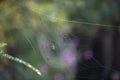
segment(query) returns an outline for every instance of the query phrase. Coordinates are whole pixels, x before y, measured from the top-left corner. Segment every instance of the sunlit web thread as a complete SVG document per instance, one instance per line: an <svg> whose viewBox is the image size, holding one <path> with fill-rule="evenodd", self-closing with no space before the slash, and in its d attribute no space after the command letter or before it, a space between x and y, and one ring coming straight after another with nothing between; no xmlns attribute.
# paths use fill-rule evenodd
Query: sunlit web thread
<svg viewBox="0 0 120 80"><path fill-rule="evenodd" d="M24 39L28 41L28 42L32 48L35 54L36 53L37 53L35 48L33 47L32 43L28 37L24 34L23 29L21 32L26 39ZM1 20L8 18L6 17L8 16L17 10L17 8L13 9L15 10L9 10L9 14L8 12L7 14L4 18L0 19ZM16 2L15 0L14 2ZM19 28L18 27L18 29L19 29Z"/></svg>
<svg viewBox="0 0 120 80"><path fill-rule="evenodd" d="M31 41L25 34L23 30L21 32L28 42L32 48L34 52L34 53L37 53L35 48L33 47L33 45ZM11 12L7 13L7 15L4 18L2 18L2 20L7 18L7 16L11 15L15 10L18 10L16 8L13 10L12 11L9 10ZM17 3L16 1L13 1ZM17 27L19 29L19 27ZM22 32L23 31L23 32Z"/></svg>
<svg viewBox="0 0 120 80"><path fill-rule="evenodd" d="M32 65L27 62L16 57L10 56L12 55L7 54L2 50L0 50L0 55L11 60L15 61L24 65L29 68L35 72L40 76L41 76L41 72L36 68L32 66ZM8 44L6 43L0 43L0 48L6 46Z"/></svg>
<svg viewBox="0 0 120 80"><path fill-rule="evenodd" d="M5 53L1 50L0 53L0 55L11 60L15 61L24 65L29 68L35 72L40 76L41 76L41 72L36 68L34 67L30 64L29 63L22 60L16 57L14 57L10 55Z"/></svg>
<svg viewBox="0 0 120 80"><path fill-rule="evenodd" d="M117 26L105 24L94 23L81 21L72 20L68 20L62 19L55 17L56 19L56 23L58 21L62 21L66 22L79 24L88 25L97 26L95 27L99 26L98 27L106 28L115 27L119 27L120 29L120 26ZM46 17L53 18L51 16L45 15ZM83 27L87 27L89 26L85 26ZM42 15L44 15L43 13ZM106 30L106 29L105 28L105 30Z"/></svg>
<svg viewBox="0 0 120 80"><path fill-rule="evenodd" d="M117 71L114 69L110 68L110 66L105 66L99 62L98 61L98 60L93 57L93 60L101 67L107 69L114 71Z"/></svg>
<svg viewBox="0 0 120 80"><path fill-rule="evenodd" d="M23 29L21 32L25 38L27 40L25 41L29 41L28 42L32 48L35 54L36 53L37 54L36 50L33 45L31 41L24 33L23 31L22 33Z"/></svg>
<svg viewBox="0 0 120 80"><path fill-rule="evenodd" d="M82 21L72 20L67 20L55 17L56 20L57 18L56 23L57 21L58 20L63 21L71 23L79 23L89 25L91 25L103 27L120 27L120 26L117 26L106 24L94 23ZM19 6L24 7L29 9L27 5L26 7L24 4L19 3L15 1L14 2L18 3ZM41 15L51 18L51 16L43 14L40 14L42 12L36 12L38 13ZM13 12L9 13L12 14L12 13ZM28 1L30 0L25 0ZM87 27L86 25L85 27Z"/></svg>
<svg viewBox="0 0 120 80"><path fill-rule="evenodd" d="M95 63L96 63L102 68L107 69L113 71L117 71L109 66L105 66L101 63L94 57L91 59L95 61ZM83 66L81 67L82 69L89 68L90 69L91 68L95 68L95 65L94 67L90 67L86 64L83 63ZM85 49L87 48L83 48L81 49ZM86 68L86 66L87 66L87 67ZM97 66L96 65L96 67L97 67Z"/></svg>
<svg viewBox="0 0 120 80"><path fill-rule="evenodd" d="M96 63L102 68L107 69L113 71L117 71L109 66L105 66L101 63L94 57L91 59L95 61L95 63ZM88 66L87 68L91 68L86 64L83 65ZM83 66L82 68L84 69L86 67ZM83 48L81 49L85 49L87 48ZM96 65L96 67L97 67L97 66ZM94 68L95 68L95 67L94 66Z"/></svg>
<svg viewBox="0 0 120 80"><path fill-rule="evenodd" d="M2 55L9 59L16 61L22 64L31 69L35 72L40 76L42 75L40 71L36 68L27 62L24 61L16 57L14 57L4 53L6 55ZM25 38L25 39L30 45L34 52L35 53L37 54L36 50L33 45L28 36L26 36L25 32L23 32L25 31L20 29L22 34ZM19 29L19 28L18 27L18 29Z"/></svg>
<svg viewBox="0 0 120 80"><path fill-rule="evenodd" d="M108 30L104 28L116 27L120 27L120 26L116 26L107 24L103 24L95 23L80 21L72 20L67 20L55 17L53 17L57 20L54 22L53 23L60 21L62 21L72 23L76 23L76 24L80 23L86 25L93 25L94 27L97 26L95 27L99 26L97 27L102 27L102 30ZM26 8L33 11L34 13L33 9L34 11L33 7L31 10L28 6L26 6L20 3L18 3L18 5ZM42 12L34 12L37 14L45 16L49 18L53 18L51 16L43 14L40 13ZM32 44L32 43L29 39L28 43L29 42L31 46ZM38 53L34 50L36 49L32 46L32 47L34 51L34 52ZM116 30L118 28L115 28L111 30ZM46 18L46 19L51 21L51 20ZM85 26L83 27L87 27L89 26ZM36 3L35 5L37 5ZM39 17L40 17L40 16L39 15ZM27 39L28 41L28 38Z"/></svg>
<svg viewBox="0 0 120 80"><path fill-rule="evenodd" d="M61 19L61 18L54 17L54 19L56 19L56 21L55 22L57 22L57 21L65 21L65 22L70 22L70 23L81 23L81 24L94 25L94 26L103 26L103 27L120 27L120 26L109 25L109 24L90 23L92 22L76 21L76 20L65 20L65 19ZM40 14L41 15L45 16L50 18L53 18L53 17L49 16L49 15L41 14L41 12L38 12L36 11L36 13ZM29 6L24 6L25 8L28 8L29 10L32 10L33 12L35 12L35 8L33 9L33 7L29 8ZM33 4L38 6L37 4ZM23 6L23 5L22 5ZM36 9L37 10L37 9Z"/></svg>

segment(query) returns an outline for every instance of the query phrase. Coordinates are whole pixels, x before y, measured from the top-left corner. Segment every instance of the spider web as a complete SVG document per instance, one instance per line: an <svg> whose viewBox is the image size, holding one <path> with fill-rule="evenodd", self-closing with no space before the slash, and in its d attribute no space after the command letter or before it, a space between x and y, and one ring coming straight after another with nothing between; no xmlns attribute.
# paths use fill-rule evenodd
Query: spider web
<svg viewBox="0 0 120 80"><path fill-rule="evenodd" d="M46 17L46 19L49 18L53 18L54 20L54 22L60 21L65 22L77 24L78 23L83 24L96 26L101 27L106 27L104 28L109 27L107 28L114 27L118 27L120 26L116 26L107 24L93 23L81 21L71 20L67 20L55 17L52 17L48 15L42 14L40 14ZM98 60L93 57L93 60L101 67L115 71L115 70L112 69L108 67L106 67L98 61L96 61ZM34 50L35 52L34 46L33 48L32 44L28 38L26 36L27 41L29 42L31 46ZM88 77L83 77L86 78ZM44 23L44 22L43 21L43 23Z"/></svg>

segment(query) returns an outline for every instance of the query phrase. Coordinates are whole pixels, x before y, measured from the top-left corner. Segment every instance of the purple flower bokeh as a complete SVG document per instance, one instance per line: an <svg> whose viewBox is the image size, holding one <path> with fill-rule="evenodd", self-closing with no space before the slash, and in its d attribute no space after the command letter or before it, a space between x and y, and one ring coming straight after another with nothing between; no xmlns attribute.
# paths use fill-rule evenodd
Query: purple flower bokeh
<svg viewBox="0 0 120 80"><path fill-rule="evenodd" d="M88 50L86 51L85 51L84 55L83 55L86 60L89 60L93 58L93 51L92 50Z"/></svg>
<svg viewBox="0 0 120 80"><path fill-rule="evenodd" d="M120 72L116 71L114 72L113 72L111 77L112 79L113 80L120 80Z"/></svg>
<svg viewBox="0 0 120 80"><path fill-rule="evenodd" d="M69 66L73 65L73 63L74 65L76 61L76 57L75 56L70 49L65 49L62 54L66 64Z"/></svg>
<svg viewBox="0 0 120 80"><path fill-rule="evenodd" d="M54 75L54 80L64 80L64 76L60 73L58 73Z"/></svg>
<svg viewBox="0 0 120 80"><path fill-rule="evenodd" d="M41 73L42 71L42 74L47 74L49 70L48 66L44 64L44 66L43 64L40 68Z"/></svg>
<svg viewBox="0 0 120 80"><path fill-rule="evenodd" d="M71 42L73 48L77 48L80 43L80 41L76 39Z"/></svg>

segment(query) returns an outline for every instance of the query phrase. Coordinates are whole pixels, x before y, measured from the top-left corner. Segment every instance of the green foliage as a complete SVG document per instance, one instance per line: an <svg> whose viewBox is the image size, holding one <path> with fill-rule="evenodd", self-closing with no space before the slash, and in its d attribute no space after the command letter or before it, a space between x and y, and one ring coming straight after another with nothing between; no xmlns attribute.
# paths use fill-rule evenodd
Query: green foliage
<svg viewBox="0 0 120 80"><path fill-rule="evenodd" d="M49 41L53 42L51 43L56 43L58 49L53 53L45 49L47 53L45 54L49 54L56 55L61 53L67 46L63 46L66 44L70 44L68 43L63 43L62 38L65 34L70 32L72 28L76 28L79 32L80 36L81 35L89 36L91 38L95 37L97 32L100 28L102 28L106 31L107 30L111 31L112 26L106 25L108 24L112 25L112 21L118 21L119 23L119 6L116 1L112 0L98 0L67 0L18 0L2 0L0 3L0 41L5 43L0 43L0 49L7 52L3 53L2 51L1 55L9 59L10 60L17 61L17 62L22 64L36 72L39 76L41 74L38 70L42 65L46 65L45 59L41 56L42 52L43 49L39 48L40 42L49 44ZM16 77L16 80L20 80L22 79L24 80L29 79L27 80L34 79L32 80L39 79L31 72L27 71L25 67L24 67L19 64L13 63L13 66L9 61L5 63L10 65L6 69L11 70L8 75ZM40 78L42 78L46 80L53 80L53 76L58 72L64 73L68 75L67 73L69 73L66 68L58 69L51 68L51 67L47 65L50 69L50 72L47 72L47 74L43 74ZM56 61L61 59L57 58L56 59L53 63L55 64L50 64L50 65L60 67L62 67L62 61L59 65L58 61ZM35 68L30 64L37 66L38 69ZM7 42L8 45L6 49L5 47ZM44 38L48 39L46 43ZM13 71L10 67L14 67ZM28 62L32 63L31 64L27 63ZM23 76L24 77L19 77L19 76ZM14 74L14 70L16 71ZM65 80L69 80L71 79L67 79ZM37 39L40 38L40 40Z"/></svg>

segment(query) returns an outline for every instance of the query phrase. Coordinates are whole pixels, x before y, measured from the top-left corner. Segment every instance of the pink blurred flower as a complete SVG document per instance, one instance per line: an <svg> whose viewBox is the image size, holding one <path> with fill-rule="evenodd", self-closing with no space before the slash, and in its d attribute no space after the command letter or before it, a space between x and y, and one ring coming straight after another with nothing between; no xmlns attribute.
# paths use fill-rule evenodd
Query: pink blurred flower
<svg viewBox="0 0 120 80"><path fill-rule="evenodd" d="M73 40L71 43L73 48L79 47L78 46L80 43L80 41L76 39L77 40Z"/></svg>
<svg viewBox="0 0 120 80"><path fill-rule="evenodd" d="M70 49L65 49L67 50L64 50L62 54L66 64L69 66L74 64L76 61L76 57L75 56Z"/></svg>
<svg viewBox="0 0 120 80"><path fill-rule="evenodd" d="M89 50L88 50L86 51L85 51L84 55L83 55L86 60L89 60L93 58L93 51Z"/></svg>
<svg viewBox="0 0 120 80"><path fill-rule="evenodd" d="M58 73L54 75L54 80L64 80L64 76L62 74Z"/></svg>

